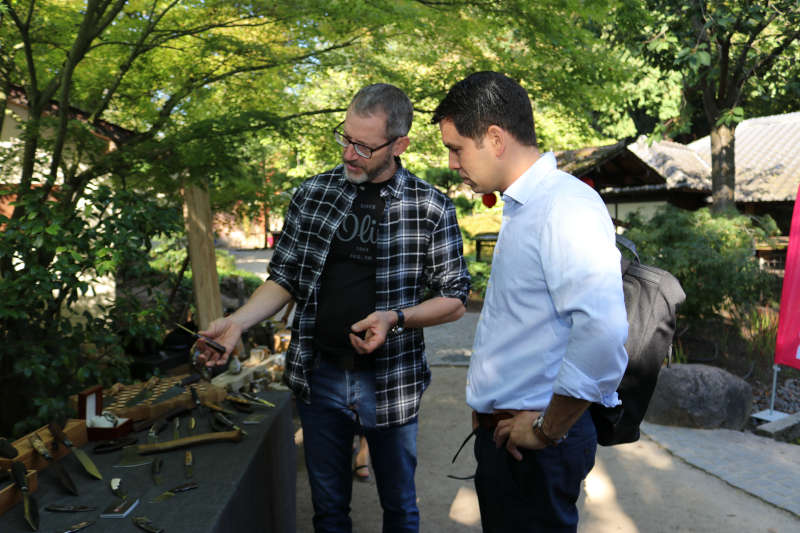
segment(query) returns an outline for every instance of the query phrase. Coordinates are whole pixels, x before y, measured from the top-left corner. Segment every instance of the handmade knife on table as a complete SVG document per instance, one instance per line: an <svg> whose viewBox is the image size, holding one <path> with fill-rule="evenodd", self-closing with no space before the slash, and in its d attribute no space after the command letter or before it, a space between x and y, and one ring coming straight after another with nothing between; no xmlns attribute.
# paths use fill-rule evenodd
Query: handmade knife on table
<svg viewBox="0 0 800 533"><path fill-rule="evenodd" d="M60 425L54 421L49 424L48 428L55 439L54 445L57 446L58 441L62 443L67 447L70 448L86 472L97 479L104 479L94 463L84 451L74 445L66 435Z"/></svg>
<svg viewBox="0 0 800 533"><path fill-rule="evenodd" d="M199 374L191 374L152 399L151 404L161 403L184 394L186 391L185 387L199 381L203 377Z"/></svg>
<svg viewBox="0 0 800 533"><path fill-rule="evenodd" d="M77 487L64 467L60 462L56 461L54 457L50 454L46 446L39 435L35 433L29 437L29 441L34 450L47 461L48 461L57 475L61 483L68 491L74 495L78 495L79 493Z"/></svg>
<svg viewBox="0 0 800 533"><path fill-rule="evenodd" d="M152 376L147 382L146 381L139 392L128 400L124 405L126 407L130 407L136 405L141 402L149 398L152 394L152 390L160 379L156 376Z"/></svg>
<svg viewBox="0 0 800 533"><path fill-rule="evenodd" d="M24 463L17 461L13 461L11 470L12 475L17 486L23 494L23 507L25 520L34 531L37 531L39 526L39 518L38 505L35 499L30 493L27 478L27 473Z"/></svg>

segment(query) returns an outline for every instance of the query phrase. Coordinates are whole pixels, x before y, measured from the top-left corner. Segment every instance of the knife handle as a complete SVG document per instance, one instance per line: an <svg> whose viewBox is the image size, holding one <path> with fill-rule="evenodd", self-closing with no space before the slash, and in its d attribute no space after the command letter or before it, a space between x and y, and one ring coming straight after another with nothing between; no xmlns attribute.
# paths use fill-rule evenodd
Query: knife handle
<svg viewBox="0 0 800 533"><path fill-rule="evenodd" d="M18 454L18 450L5 438L0 438L0 457L11 459L15 458Z"/></svg>
<svg viewBox="0 0 800 533"><path fill-rule="evenodd" d="M74 445L72 443L66 435L60 425L56 421L51 421L48 426L50 432L56 440L62 442L66 447L71 447Z"/></svg>
<svg viewBox="0 0 800 533"><path fill-rule="evenodd" d="M27 472L25 466L22 462L18 461L13 461L11 469L12 476L19 489L24 492L28 492L29 489L27 479Z"/></svg>
<svg viewBox="0 0 800 533"><path fill-rule="evenodd" d="M47 449L43 441L39 435L34 433L28 439L32 447L34 448L36 452L48 461L54 461L54 459Z"/></svg>

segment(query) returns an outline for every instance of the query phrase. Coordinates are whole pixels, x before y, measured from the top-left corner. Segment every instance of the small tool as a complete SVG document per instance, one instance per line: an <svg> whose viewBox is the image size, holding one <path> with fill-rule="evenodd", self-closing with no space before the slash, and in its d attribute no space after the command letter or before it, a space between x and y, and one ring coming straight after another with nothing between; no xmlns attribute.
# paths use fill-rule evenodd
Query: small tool
<svg viewBox="0 0 800 533"><path fill-rule="evenodd" d="M149 533L164 533L165 530L154 525L150 519L144 516L137 516L132 519L135 526Z"/></svg>
<svg viewBox="0 0 800 533"><path fill-rule="evenodd" d="M123 500L127 499L128 494L122 483L122 478L112 478L109 484L112 494Z"/></svg>
<svg viewBox="0 0 800 533"><path fill-rule="evenodd" d="M215 412L212 419L212 424L217 424L223 427L235 430L240 432L245 436L248 434L231 420L223 414L218 412Z"/></svg>
<svg viewBox="0 0 800 533"><path fill-rule="evenodd" d="M49 452L43 441L39 435L35 433L29 437L29 441L34 450L46 460L47 460L57 475L61 483L72 495L79 495L77 487L64 467L61 463L56 461L54 457Z"/></svg>
<svg viewBox="0 0 800 533"><path fill-rule="evenodd" d="M225 354L226 348L218 343L205 336L199 334L191 330L180 324L175 323L175 325L192 335L196 339L201 340L212 349L216 351L221 354Z"/></svg>
<svg viewBox="0 0 800 533"><path fill-rule="evenodd" d="M72 525L65 529L59 530L55 533L74 533L78 531L82 530L94 524L94 521L85 521Z"/></svg>
<svg viewBox="0 0 800 533"><path fill-rule="evenodd" d="M171 399L180 396L186 392L185 387L194 383L195 383L203 378L200 374L191 374L182 380L152 399L150 403L154 405Z"/></svg>
<svg viewBox="0 0 800 533"><path fill-rule="evenodd" d="M155 485L160 485L162 481L161 472L164 462L162 458L157 458L152 461L151 466L151 475Z"/></svg>
<svg viewBox="0 0 800 533"><path fill-rule="evenodd" d="M37 531L39 526L39 518L38 505L35 499L30 493L29 486L27 480L27 473L25 465L22 462L14 461L11 468L12 475L17 486L23 494L23 511L25 519L33 531Z"/></svg>
<svg viewBox="0 0 800 533"><path fill-rule="evenodd" d="M50 504L44 509L51 512L60 512L67 513L84 512L95 511L97 507L82 505L68 505Z"/></svg>
<svg viewBox="0 0 800 533"><path fill-rule="evenodd" d="M239 393L245 398L250 400L264 405L268 407L275 407L275 404L273 403L258 397L258 396L242 391Z"/></svg>
<svg viewBox="0 0 800 533"><path fill-rule="evenodd" d="M77 447L68 439L60 425L53 421L49 424L48 428L55 439L55 446L59 441L72 450L73 453L80 463L86 472L97 479L103 479L97 467L84 451Z"/></svg>
<svg viewBox="0 0 800 533"><path fill-rule="evenodd" d="M153 387L158 383L159 379L157 376L153 376L146 382L144 384L139 392L131 398L125 403L125 407L130 407L136 405L141 402L145 400L151 396Z"/></svg>
<svg viewBox="0 0 800 533"><path fill-rule="evenodd" d="M158 503L174 496L179 493L184 492L198 488L198 483L193 481L172 488L164 492L152 500L151 499L151 503Z"/></svg>
<svg viewBox="0 0 800 533"><path fill-rule="evenodd" d="M96 454L103 454L112 452L137 443L137 438L133 436L125 437L124 438L100 442L94 446L93 451Z"/></svg>
<svg viewBox="0 0 800 533"><path fill-rule="evenodd" d="M193 477L193 470L194 462L192 450L188 449L185 451L184 464L184 470L185 478L189 479ZM196 431L197 425L196 419L194 417L190 417L188 425L188 432L190 436L194 435Z"/></svg>

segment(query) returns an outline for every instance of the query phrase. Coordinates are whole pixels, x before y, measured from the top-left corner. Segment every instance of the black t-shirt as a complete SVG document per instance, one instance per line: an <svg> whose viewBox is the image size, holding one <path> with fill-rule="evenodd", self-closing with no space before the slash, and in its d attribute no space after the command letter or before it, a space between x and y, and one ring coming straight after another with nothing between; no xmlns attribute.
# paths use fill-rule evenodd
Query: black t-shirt
<svg viewBox="0 0 800 533"><path fill-rule="evenodd" d="M323 356L336 359L341 366L348 368L363 368L372 366L375 357L357 355L349 340L350 327L375 310L375 293L376 249L378 225L383 215L385 203L379 194L385 184L364 183L357 186L358 192L351 209L335 234L321 278L314 341L315 347Z"/></svg>

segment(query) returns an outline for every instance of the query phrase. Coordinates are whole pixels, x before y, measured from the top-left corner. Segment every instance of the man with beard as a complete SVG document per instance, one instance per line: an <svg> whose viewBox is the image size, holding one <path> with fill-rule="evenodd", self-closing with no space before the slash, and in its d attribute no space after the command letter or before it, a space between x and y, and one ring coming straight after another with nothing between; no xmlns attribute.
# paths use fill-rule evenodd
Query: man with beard
<svg viewBox="0 0 800 533"><path fill-rule="evenodd" d="M578 519L576 504L582 482L594 464L597 442L596 431L587 408L593 401L610 407L619 404L616 390L628 361L624 346L628 326L620 272L620 254L615 245L615 231L603 201L595 191L571 175L557 169L554 153L539 153L529 95L516 81L496 72L478 72L455 84L434 112L433 121L439 124L443 142L449 151L449 164L476 193L502 192L504 202L502 223L495 250L485 300L476 332L467 378L466 398L473 411L477 468L475 480L484 532L576 531Z"/></svg>
<svg viewBox="0 0 800 533"><path fill-rule="evenodd" d="M269 277L244 306L230 316L215 321L202 333L227 347L222 357L206 349L207 365L224 364L243 331L277 312L292 297L297 303L283 379L296 395L314 508L314 526L316 531L351 531L349 509L352 487L351 455L354 432L360 428L366 437L383 512L384 531L418 531L419 519L415 488L417 417L421 396L431 379L424 353L423 327L456 320L464 314L469 282L454 206L446 196L405 169L398 158L408 148L413 105L402 91L388 84L374 84L359 91L350 103L344 121L333 130L333 138L342 148L342 165L306 180L294 194L286 215L283 231L269 265Z"/></svg>

